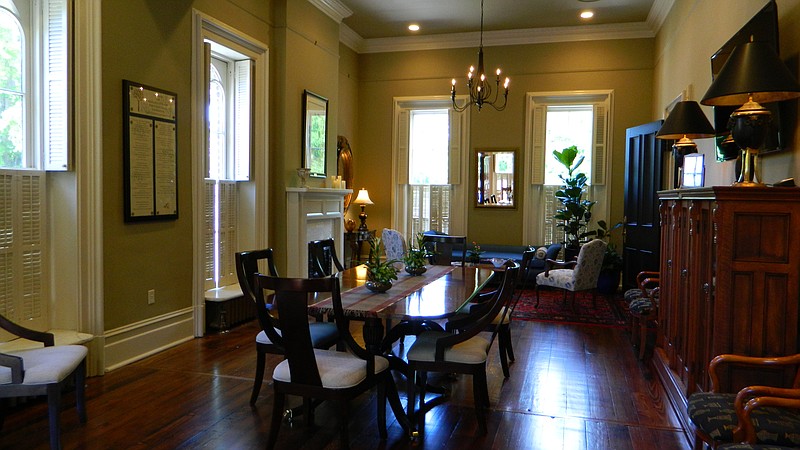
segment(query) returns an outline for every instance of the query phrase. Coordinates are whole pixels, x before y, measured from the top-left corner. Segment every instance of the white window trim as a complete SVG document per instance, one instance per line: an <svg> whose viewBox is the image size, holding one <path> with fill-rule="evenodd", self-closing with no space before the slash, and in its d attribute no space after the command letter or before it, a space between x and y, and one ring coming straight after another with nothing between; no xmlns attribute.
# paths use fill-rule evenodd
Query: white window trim
<svg viewBox="0 0 800 450"><path fill-rule="evenodd" d="M194 328L195 337L203 336L205 329L204 253L203 248L204 217L202 213L204 202L204 181L206 128L205 123L205 89L204 40L210 39L236 50L254 61L254 82L256 98L254 102L253 123L269 123L268 110L268 100L269 86L268 73L269 51L267 45L193 8L192 71L192 129L191 133L192 151L192 203L194 212L193 216L193 272L192 289ZM252 148L253 150L251 174L255 189L253 197L256 222L255 227L255 245L259 248L266 248L269 234L269 193L267 179L269 171L268 144L269 140L268 127L254 127Z"/></svg>
<svg viewBox="0 0 800 450"><path fill-rule="evenodd" d="M392 228L407 236L408 211L409 207L405 191L398 186L407 182L408 174L408 159L402 160L403 133L407 142L408 127L401 124L403 115L407 116L410 109L449 109L451 117L451 128L457 128L455 137L451 135L450 140L451 155L456 155L450 162L450 172L452 188L450 202L450 234L467 235L467 216L466 195L468 188L468 170L470 109L460 113L456 112L452 109L452 101L449 96L424 96L422 97L394 97L393 102L392 159L395 163L392 173L391 193L394 200L391 211L391 220ZM465 101L466 96L459 96L458 100Z"/></svg>
<svg viewBox="0 0 800 450"><path fill-rule="evenodd" d="M586 91L532 92L526 93L525 144L525 160L528 161L523 172L523 194L525 199L523 211L523 242L540 245L545 222L537 207L543 191L545 157L548 157L544 148L544 136L535 132L544 125L537 122L543 106L549 104L590 104L606 108L605 130L593 130L593 141L596 149L601 145L605 147L597 154L593 151L592 189L593 193L592 198L597 201L592 210L593 221L607 220L610 212L611 186L609 178L612 173L614 100L614 90L584 90ZM604 137L597 133L605 131Z"/></svg>

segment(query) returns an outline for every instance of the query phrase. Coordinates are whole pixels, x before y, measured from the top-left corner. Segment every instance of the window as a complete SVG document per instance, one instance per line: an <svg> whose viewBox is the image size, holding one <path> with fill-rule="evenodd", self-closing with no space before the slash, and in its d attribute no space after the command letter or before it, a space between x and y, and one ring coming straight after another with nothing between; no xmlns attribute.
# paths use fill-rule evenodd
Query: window
<svg viewBox="0 0 800 450"><path fill-rule="evenodd" d="M458 113L452 110L449 100L427 99L395 99L395 144L393 150L397 163L395 175L393 227L408 236L433 229L445 233L466 234L466 223L464 201L464 187L461 182L466 165L460 162L466 158L467 141L465 124L469 113Z"/></svg>
<svg viewBox="0 0 800 450"><path fill-rule="evenodd" d="M238 248L239 186L237 181L249 180L251 111L250 59L227 47L208 41L211 55L208 71L208 149L206 157L205 210L205 288L209 289L237 283L234 255Z"/></svg>
<svg viewBox="0 0 800 450"><path fill-rule="evenodd" d="M609 207L608 189L605 185L606 174L609 170L606 155L608 148L613 91L582 91L578 93L527 93L526 158L528 162L525 172L526 187L523 236L526 241L532 244L564 242L563 230L557 227L553 216L559 205L554 194L562 182L558 175L567 171L553 156L553 152L574 145L579 149L579 155L585 158L579 169L589 178L588 199L597 201L592 211L594 220L607 219Z"/></svg>
<svg viewBox="0 0 800 450"><path fill-rule="evenodd" d="M70 60L67 0L45 0L38 2L27 0L0 0L0 267L0 313L34 328L45 329L49 327L46 286L47 248L47 220L45 175L43 170L68 170L69 109L68 104L68 64Z"/></svg>

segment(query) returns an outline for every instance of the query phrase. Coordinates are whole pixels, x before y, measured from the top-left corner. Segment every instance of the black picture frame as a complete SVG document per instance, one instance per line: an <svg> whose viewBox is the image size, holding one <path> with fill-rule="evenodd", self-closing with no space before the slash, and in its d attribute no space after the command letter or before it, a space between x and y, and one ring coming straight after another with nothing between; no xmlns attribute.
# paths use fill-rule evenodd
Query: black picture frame
<svg viewBox="0 0 800 450"><path fill-rule="evenodd" d="M326 167L328 120L328 99L305 89L303 95L302 133L302 167L310 169L310 177L326 178Z"/></svg>

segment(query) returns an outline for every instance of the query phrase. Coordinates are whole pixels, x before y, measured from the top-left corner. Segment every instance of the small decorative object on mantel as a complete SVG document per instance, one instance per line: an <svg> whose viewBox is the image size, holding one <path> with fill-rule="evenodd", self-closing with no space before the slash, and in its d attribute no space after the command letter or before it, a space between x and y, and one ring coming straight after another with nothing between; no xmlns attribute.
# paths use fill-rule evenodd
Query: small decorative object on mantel
<svg viewBox="0 0 800 450"><path fill-rule="evenodd" d="M307 177L308 179L310 173L310 169L308 168L297 168L297 173L300 179L300 186L301 188L305 188L307 187L306 183Z"/></svg>
<svg viewBox="0 0 800 450"><path fill-rule="evenodd" d="M405 271L411 275L421 275L427 271L425 264L427 257L431 256L423 244L424 236L422 233L417 233L416 238L416 246L411 238L408 239L408 248L406 253L403 258L403 261L405 265Z"/></svg>
<svg viewBox="0 0 800 450"><path fill-rule="evenodd" d="M356 228L356 224L355 220L351 219L347 218L349 219L345 219L344 224L345 228L348 233L353 233Z"/></svg>
<svg viewBox="0 0 800 450"><path fill-rule="evenodd" d="M365 284L370 291L377 292L384 292L391 288L393 280L397 280L397 270L394 265L398 260L381 260L381 238L376 237L369 240L370 247L368 260L365 264L367 267L367 277L368 281Z"/></svg>

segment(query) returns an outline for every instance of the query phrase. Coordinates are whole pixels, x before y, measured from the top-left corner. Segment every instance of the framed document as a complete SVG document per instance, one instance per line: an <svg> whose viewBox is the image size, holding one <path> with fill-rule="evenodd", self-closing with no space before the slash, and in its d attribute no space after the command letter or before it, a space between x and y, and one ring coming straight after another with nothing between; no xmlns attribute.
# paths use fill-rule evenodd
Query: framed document
<svg viewBox="0 0 800 450"><path fill-rule="evenodd" d="M177 128L176 113L177 99L176 94L123 79L123 116L124 202L125 206L124 217L126 222L154 220L178 219L177 190Z"/></svg>

